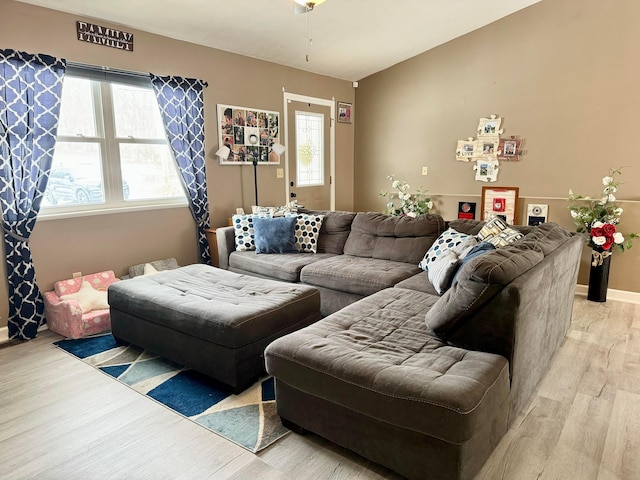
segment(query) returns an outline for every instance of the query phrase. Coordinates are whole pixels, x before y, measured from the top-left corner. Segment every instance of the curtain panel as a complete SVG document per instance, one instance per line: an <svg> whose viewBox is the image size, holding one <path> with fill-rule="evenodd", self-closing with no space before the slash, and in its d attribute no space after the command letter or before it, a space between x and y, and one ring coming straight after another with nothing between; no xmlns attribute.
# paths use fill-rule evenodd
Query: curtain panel
<svg viewBox="0 0 640 480"><path fill-rule="evenodd" d="M161 112L166 132L185 187L189 197L190 208L196 223L200 263L210 263L210 253L205 231L210 226L210 222L205 165L204 132L204 113L203 90L207 87L207 83L200 80L169 76L162 77L150 73L152 83Z"/></svg>
<svg viewBox="0 0 640 480"><path fill-rule="evenodd" d="M41 54L32 54L11 50L0 50L0 203L8 284L9 310L8 325L10 338L27 340L36 337L38 328L44 321L44 306L41 293L37 286L29 241L46 187L53 156L58 124L63 80L66 64L65 60Z"/></svg>

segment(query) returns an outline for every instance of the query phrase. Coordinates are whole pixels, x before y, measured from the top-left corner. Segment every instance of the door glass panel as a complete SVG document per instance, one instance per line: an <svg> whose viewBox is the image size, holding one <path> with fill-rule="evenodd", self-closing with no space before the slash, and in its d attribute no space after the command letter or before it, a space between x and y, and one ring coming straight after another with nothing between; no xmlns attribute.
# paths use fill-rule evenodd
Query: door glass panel
<svg viewBox="0 0 640 480"><path fill-rule="evenodd" d="M324 115L315 113L297 111L295 114L296 134L296 157L297 187L324 185Z"/></svg>
<svg viewBox="0 0 640 480"><path fill-rule="evenodd" d="M123 192L125 200L135 200L180 197L184 197L184 192L178 176L172 154L168 145L148 144L120 144L121 167L123 180Z"/></svg>
<svg viewBox="0 0 640 480"><path fill-rule="evenodd" d="M57 141L47 187L42 204L44 206L59 206L104 203L104 190L102 175L100 145L96 143L63 142Z"/></svg>

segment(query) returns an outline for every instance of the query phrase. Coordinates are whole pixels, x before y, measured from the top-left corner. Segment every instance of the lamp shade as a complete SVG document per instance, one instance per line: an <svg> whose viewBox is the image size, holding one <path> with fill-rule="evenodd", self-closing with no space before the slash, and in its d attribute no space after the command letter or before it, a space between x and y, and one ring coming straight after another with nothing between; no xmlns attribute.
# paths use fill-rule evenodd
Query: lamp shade
<svg viewBox="0 0 640 480"><path fill-rule="evenodd" d="M272 151L278 155L278 156L282 155L285 151L285 146L279 143L274 143L272 146Z"/></svg>
<svg viewBox="0 0 640 480"><path fill-rule="evenodd" d="M230 154L230 150L229 147L223 145L223 146L220 147L216 153L216 156L220 158L222 160L227 160Z"/></svg>

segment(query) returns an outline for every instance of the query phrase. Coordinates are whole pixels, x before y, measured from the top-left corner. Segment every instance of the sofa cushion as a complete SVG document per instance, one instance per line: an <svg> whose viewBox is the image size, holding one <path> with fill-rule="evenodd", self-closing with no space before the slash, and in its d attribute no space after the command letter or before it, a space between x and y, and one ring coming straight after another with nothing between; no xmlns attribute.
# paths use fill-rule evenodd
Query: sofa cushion
<svg viewBox="0 0 640 480"><path fill-rule="evenodd" d="M432 295L438 295L438 294L428 278L428 272L423 271L418 274L407 278L396 284L394 287L399 288L403 288L411 290L414 290Z"/></svg>
<svg viewBox="0 0 640 480"><path fill-rule="evenodd" d="M175 258L166 258L168 259L157 260L150 262L143 263L135 265L129 267L129 279L144 274L145 266L149 264L158 271L170 270L178 268L179 266Z"/></svg>
<svg viewBox="0 0 640 480"><path fill-rule="evenodd" d="M461 268L454 284L426 314L426 323L441 338L446 339L454 329L503 289L509 283L542 261L544 257L571 239L574 235L554 223L547 223L536 227L521 240L513 244L474 258Z"/></svg>
<svg viewBox="0 0 640 480"><path fill-rule="evenodd" d="M351 226L351 231L347 239L344 249L345 254L361 257L396 261L417 265L431 245L445 229L445 221L438 215L420 215L414 218L408 216L402 217L395 217L375 212L357 213Z"/></svg>
<svg viewBox="0 0 640 480"><path fill-rule="evenodd" d="M356 215L356 212L342 211L318 210L311 210L302 208L297 211L303 214L323 215L323 220L318 241L318 253L327 253L342 254L344 250L344 246L351 230L351 225Z"/></svg>
<svg viewBox="0 0 640 480"><path fill-rule="evenodd" d="M245 251L243 252L232 252L229 258L229 265L231 270L239 270L243 273L254 273L258 275L288 282L299 282L302 268L307 265L334 256L333 254L325 254L305 255L298 253L270 254L258 254L254 251Z"/></svg>
<svg viewBox="0 0 640 480"><path fill-rule="evenodd" d="M507 360L500 356L453 347L430 335L423 321L423 314L437 298L420 292L392 287L365 298L308 327L277 340L267 347L265 355L268 372L284 383L317 397L325 399L384 422L424 433L448 442L462 443L497 416L507 419L509 387Z"/></svg>
<svg viewBox="0 0 640 480"><path fill-rule="evenodd" d="M294 217L264 218L257 217L253 219L254 231L255 250L257 254L272 253L280 253L297 252L295 237L295 231L298 219Z"/></svg>
<svg viewBox="0 0 640 480"><path fill-rule="evenodd" d="M392 287L397 283L420 272L416 266L408 263L372 258L364 258L345 254L331 257L325 260L307 265L302 270L300 276L301 282L311 285L366 296L388 287Z"/></svg>

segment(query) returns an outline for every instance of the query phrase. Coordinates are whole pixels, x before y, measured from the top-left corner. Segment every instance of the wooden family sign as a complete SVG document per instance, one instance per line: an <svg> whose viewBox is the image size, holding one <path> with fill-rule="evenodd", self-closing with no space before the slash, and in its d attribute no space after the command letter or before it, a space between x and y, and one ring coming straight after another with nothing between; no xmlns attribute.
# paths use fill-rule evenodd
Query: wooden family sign
<svg viewBox="0 0 640 480"><path fill-rule="evenodd" d="M133 51L133 33L124 32L119 30L81 21L76 22L78 40L131 52Z"/></svg>

